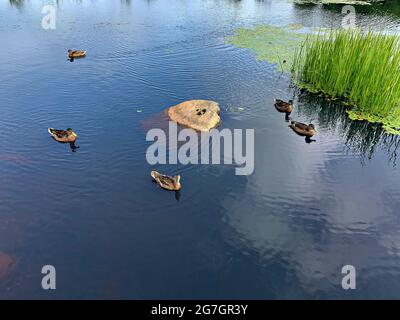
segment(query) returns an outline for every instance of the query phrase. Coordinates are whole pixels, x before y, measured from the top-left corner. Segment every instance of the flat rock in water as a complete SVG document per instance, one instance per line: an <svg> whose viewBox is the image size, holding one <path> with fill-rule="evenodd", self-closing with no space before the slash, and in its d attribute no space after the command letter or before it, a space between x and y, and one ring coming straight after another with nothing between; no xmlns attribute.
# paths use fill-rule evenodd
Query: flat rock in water
<svg viewBox="0 0 400 320"><path fill-rule="evenodd" d="M218 126L221 122L220 115L220 109L218 103L213 101L205 100L190 100L171 107L167 111L168 116L171 120L176 122L181 125L200 131L208 131Z"/></svg>
<svg viewBox="0 0 400 320"><path fill-rule="evenodd" d="M12 269L15 264L15 259L14 259L10 256L0 251L0 281L4 279L10 273Z"/></svg>

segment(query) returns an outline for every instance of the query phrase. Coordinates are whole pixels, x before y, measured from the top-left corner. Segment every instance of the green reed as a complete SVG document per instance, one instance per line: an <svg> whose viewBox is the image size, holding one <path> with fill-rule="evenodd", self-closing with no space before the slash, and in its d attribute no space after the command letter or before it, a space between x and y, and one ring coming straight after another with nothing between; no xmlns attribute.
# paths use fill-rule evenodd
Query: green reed
<svg viewBox="0 0 400 320"><path fill-rule="evenodd" d="M372 32L364 32L357 30L339 30L326 33L321 33L317 35L309 35L300 47L296 50L292 70L293 79L296 84L313 92L320 92L332 99L339 99L353 107L349 114L352 119L383 123L385 129L394 133L399 133L396 129L400 128L400 42L398 36Z"/></svg>

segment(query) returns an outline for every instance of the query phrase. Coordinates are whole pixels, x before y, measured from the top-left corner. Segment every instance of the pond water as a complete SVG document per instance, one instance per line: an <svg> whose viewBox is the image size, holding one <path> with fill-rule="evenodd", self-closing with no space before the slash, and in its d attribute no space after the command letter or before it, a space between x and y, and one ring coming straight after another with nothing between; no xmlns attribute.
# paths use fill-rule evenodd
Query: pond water
<svg viewBox="0 0 400 320"><path fill-rule="evenodd" d="M50 1L10 1L0 2L0 241L1 262L0 298L72 298L185 299L376 298L398 298L400 293L400 178L396 156L398 140L392 136L385 136L379 126L349 121L342 107L329 104L318 97L296 93L290 86L290 79L267 62L257 60L249 50L236 48L227 42L237 28L268 24L277 26L295 23L311 27L339 27L342 19L341 6L298 6L289 1L215 0L57 1L56 30L45 30L41 27L42 7ZM146 132L165 108L188 99L208 99L218 101L222 109L222 128L255 129L255 170L251 176L236 176L233 165L149 165L146 160ZM387 6L357 7L357 24L366 28L396 30L400 27L399 8L392 4ZM273 109L273 98L295 99L295 109L291 117L307 123L312 120L318 130L315 142L308 144L288 128L283 116ZM173 193L160 190L151 180L150 171L154 169L171 174L181 173L182 190L178 202ZM47 133L47 127L63 128L72 127L79 135L77 152L52 140ZM57 271L57 290L44 291L41 287L42 265L54 265ZM349 263L357 269L357 290L343 290L341 268ZM88 57L68 63L65 52L68 48L88 50Z"/></svg>

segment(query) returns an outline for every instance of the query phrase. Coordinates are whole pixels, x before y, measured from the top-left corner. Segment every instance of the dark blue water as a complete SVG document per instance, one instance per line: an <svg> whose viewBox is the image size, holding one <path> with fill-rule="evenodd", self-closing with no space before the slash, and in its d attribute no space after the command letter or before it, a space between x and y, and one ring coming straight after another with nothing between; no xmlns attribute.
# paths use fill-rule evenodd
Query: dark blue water
<svg viewBox="0 0 400 320"><path fill-rule="evenodd" d="M339 7L297 6L287 1L160 0L112 1L59 1L57 7L56 30L43 30L41 25L43 1L0 1L0 298L127 298L131 299L216 298L265 299L288 298L398 298L400 293L400 176L396 160L398 140L383 133L379 126L348 121L342 107L328 104L317 97L296 93L290 86L289 78L267 62L257 61L249 51L230 46L226 41L237 27L249 27L262 23L277 25L300 23L310 27L339 26L342 18ZM219 102L222 109L222 128L255 128L255 172L249 176L235 176L235 165L174 165L150 166L146 160L146 133L160 118L159 113L167 107L189 99L211 99ZM271 105L274 97L295 98L296 110L291 117L306 122L312 120L318 128L317 142L309 144L290 130L283 118ZM359 26L397 30L400 20L380 8L373 8L357 15ZM183 188L178 202L173 194L157 188L151 180L150 171L154 169L171 174L181 173ZM53 141L46 132L48 127L63 128L72 127L79 135L77 152ZM357 291L344 291L341 286L341 267L347 264L355 265L357 272ZM41 268L49 263L57 269L57 290L45 292L41 287ZM68 63L65 55L68 48L88 50L87 58Z"/></svg>

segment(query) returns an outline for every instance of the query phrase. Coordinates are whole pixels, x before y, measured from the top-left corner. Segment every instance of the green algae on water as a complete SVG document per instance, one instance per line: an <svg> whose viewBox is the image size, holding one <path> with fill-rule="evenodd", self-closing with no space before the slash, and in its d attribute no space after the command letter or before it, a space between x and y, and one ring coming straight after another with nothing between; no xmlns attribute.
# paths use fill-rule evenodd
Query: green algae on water
<svg viewBox="0 0 400 320"><path fill-rule="evenodd" d="M295 50L306 37L306 33L300 31L305 28L299 24L291 24L285 27L279 27L267 25L260 25L252 29L243 28L237 29L235 35L229 39L229 43L238 47L250 49L252 51L256 54L258 60L264 60L277 65L278 69L282 71L289 72L293 62L293 58Z"/></svg>
<svg viewBox="0 0 400 320"><path fill-rule="evenodd" d="M371 0L367 1L357 0L293 0L292 2L296 4L327 4L325 5L334 4L338 4L357 5L370 5L373 3L384 2L384 0Z"/></svg>
<svg viewBox="0 0 400 320"><path fill-rule="evenodd" d="M387 133L396 135L400 135L400 119L396 119L395 117L384 117L378 114L379 115L365 113L355 110L348 110L346 111L350 119L354 121L367 121L371 123L381 123L383 128Z"/></svg>
<svg viewBox="0 0 400 320"><path fill-rule="evenodd" d="M287 25L287 28L291 30L300 30L304 28L304 25L303 25L299 23L291 23Z"/></svg>

